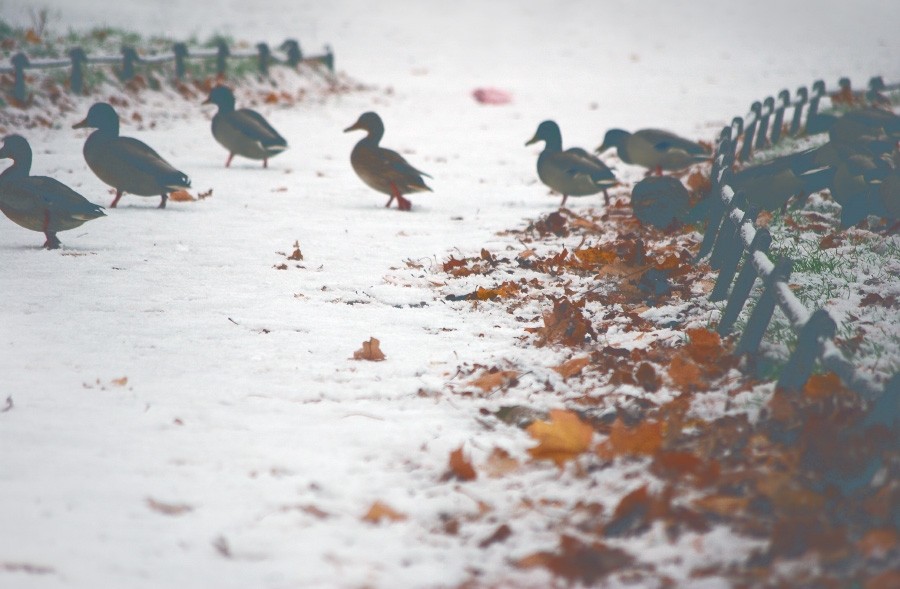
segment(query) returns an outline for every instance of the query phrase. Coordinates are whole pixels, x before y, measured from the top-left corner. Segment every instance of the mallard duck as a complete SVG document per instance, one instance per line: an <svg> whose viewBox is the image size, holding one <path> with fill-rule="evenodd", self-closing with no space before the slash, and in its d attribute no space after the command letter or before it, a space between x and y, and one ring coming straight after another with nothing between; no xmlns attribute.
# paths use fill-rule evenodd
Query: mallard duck
<svg viewBox="0 0 900 589"><path fill-rule="evenodd" d="M534 135L525 145L530 145L539 141L544 141L545 145L537 160L537 173L542 182L553 190L562 194L563 198L559 206L564 206L569 196L588 196L603 191L607 204L608 200L607 188L618 184L613 172L600 160L581 148L571 148L563 151L559 126L551 120L541 122Z"/></svg>
<svg viewBox="0 0 900 589"><path fill-rule="evenodd" d="M110 206L114 209L124 192L140 196L161 196L160 208L165 208L169 192L190 188L190 180L184 173L174 168L149 146L136 139L119 135L119 118L112 106L106 103L96 103L90 108L86 118L72 128L97 128L85 142L83 153L88 166L102 181L116 189L116 196Z"/></svg>
<svg viewBox="0 0 900 589"><path fill-rule="evenodd" d="M244 108L235 111L235 98L233 92L227 87L220 85L213 88L203 104L214 104L219 108L212 120L212 133L214 138L230 152L225 165L228 168L235 154L252 159L263 160L263 168L267 167L268 159L288 149L286 140L256 111Z"/></svg>
<svg viewBox="0 0 900 589"><path fill-rule="evenodd" d="M625 163L639 165L651 170L655 170L658 175L664 170L671 171L681 170L693 164L707 160L711 157L709 149L698 143L680 137L670 132L656 129L645 129L630 133L621 129L610 129L605 135L603 143L597 148L596 153L601 154L615 146L619 158Z"/></svg>
<svg viewBox="0 0 900 589"><path fill-rule="evenodd" d="M0 153L0 158L13 159L13 165L0 173L0 210L15 223L27 229L44 233L46 240L43 247L54 250L61 245L55 233L75 228L90 220L105 216L102 207L91 203L82 196L53 178L42 176L31 176L32 150L26 139L18 134L5 137Z"/></svg>
<svg viewBox="0 0 900 589"><path fill-rule="evenodd" d="M366 112L361 115L356 122L343 131L363 130L367 132L366 136L357 143L351 153L351 166L363 182L375 190L391 196L384 207L388 208L396 197L399 210L411 210L411 202L402 196L407 194L432 190L425 183L423 176L431 178L429 175L413 167L397 152L378 146L384 134L384 126L380 116L373 112Z"/></svg>

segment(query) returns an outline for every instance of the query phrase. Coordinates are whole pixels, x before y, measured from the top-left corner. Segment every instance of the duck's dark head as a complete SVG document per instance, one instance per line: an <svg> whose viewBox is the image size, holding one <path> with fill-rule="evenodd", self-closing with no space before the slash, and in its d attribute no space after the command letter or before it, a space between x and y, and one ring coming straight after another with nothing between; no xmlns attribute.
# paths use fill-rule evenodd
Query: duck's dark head
<svg viewBox="0 0 900 589"><path fill-rule="evenodd" d="M546 120L539 125L533 137L525 143L526 147L539 141L544 141L547 148L561 149L561 135L559 127L553 120Z"/></svg>
<svg viewBox="0 0 900 589"><path fill-rule="evenodd" d="M384 132L384 126L380 116L375 113L370 111L362 114L354 124L344 129L344 132L349 132L355 130L363 130L368 132L370 137L372 137L380 139Z"/></svg>
<svg viewBox="0 0 900 589"><path fill-rule="evenodd" d="M606 133L602 144L596 149L596 153L601 154L614 147L619 148L630 137L630 133L621 129L609 129Z"/></svg>
<svg viewBox="0 0 900 589"><path fill-rule="evenodd" d="M210 92L207 98L202 104L214 104L219 107L220 111L227 112L233 111L235 107L235 98L232 90L225 86L221 85L216 85Z"/></svg>
<svg viewBox="0 0 900 589"><path fill-rule="evenodd" d="M3 172L3 176L7 177L19 175L29 176L32 159L32 151L30 146L26 139L20 135L14 134L6 136L3 140L3 144L0 148L0 159L12 159L14 164Z"/></svg>
<svg viewBox="0 0 900 589"><path fill-rule="evenodd" d="M102 131L110 131L117 135L119 131L119 117L113 108L110 104L101 102L102 103L96 103L90 108L86 118L73 126L73 128L96 128Z"/></svg>

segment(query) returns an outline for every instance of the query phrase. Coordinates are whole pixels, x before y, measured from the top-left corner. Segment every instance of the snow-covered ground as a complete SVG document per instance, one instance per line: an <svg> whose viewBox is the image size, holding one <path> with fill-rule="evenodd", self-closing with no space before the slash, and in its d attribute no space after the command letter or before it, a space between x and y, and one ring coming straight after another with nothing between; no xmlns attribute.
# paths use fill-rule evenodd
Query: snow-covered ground
<svg viewBox="0 0 900 589"><path fill-rule="evenodd" d="M481 480L476 490L440 481L450 451L463 444L478 463L498 444L520 457L532 443L523 431L485 431L476 420L478 406L418 392L440 390L462 363L529 362L531 350L509 346L513 331L487 313L460 314L403 260L444 261L455 248L465 253L516 244L495 233L555 209L560 201L535 180L536 149L522 146L543 118L558 120L565 144L595 148L607 128L658 126L706 140L755 99L823 77L831 85L843 74L861 84L873 74L900 81L900 4L893 2L672 2L520 1L386 2L271 0L267 3L79 0L41 0L51 11L50 26L82 28L108 24L176 37L224 32L252 42L298 37L308 53L331 43L339 69L376 89L283 107L259 107L292 146L265 169L243 159L224 169L225 152L209 135L210 110L174 101L172 117L156 116L153 130L126 123L122 131L146 141L191 176L196 191L214 190L212 198L155 210L156 201L127 195L109 216L60 235L64 249L41 251L41 237L0 218L0 405L11 397L12 408L0 414L0 587L381 587L454 586L480 569L484 582L514 574L518 585L546 584L543 570L508 571L509 561L551 546L557 536L541 528L541 518L522 517L508 541L478 548L502 520L478 519L456 536L433 533L441 514L477 513L482 505L511 506L532 490L553 488L560 475L551 464L515 479ZM434 176L434 194L414 195L412 214L383 209L384 197L365 188L349 167L349 152L359 135L340 133L364 110L378 110L386 124L385 143ZM87 100L55 129L25 131L35 149L34 173L54 176L101 205L112 199L81 158L85 133L69 129L89 107ZM622 472L559 488L563 500L587 492L612 503L626 491ZM694 558L717 559L741 554L741 542L725 535L697 552ZM479 106L470 95L478 86L496 86L513 94L510 106ZM377 526L361 519L378 499L408 518ZM352 353L374 335L388 358L380 363L352 361ZM25 24L34 2L0 3L3 18ZM659 558L673 562L684 553L660 540ZM285 260L298 239L304 261ZM600 205L584 198L572 206Z"/></svg>

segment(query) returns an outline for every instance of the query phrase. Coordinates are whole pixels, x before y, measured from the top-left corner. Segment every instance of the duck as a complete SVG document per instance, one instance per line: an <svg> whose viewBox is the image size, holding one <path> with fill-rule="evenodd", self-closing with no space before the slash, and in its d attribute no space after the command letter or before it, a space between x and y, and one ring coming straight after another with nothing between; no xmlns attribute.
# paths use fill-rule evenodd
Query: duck
<svg viewBox="0 0 900 589"><path fill-rule="evenodd" d="M661 175L662 170L673 171L681 170L693 164L708 160L711 156L710 150L701 144L685 139L665 130L653 129L644 129L631 133L621 129L610 129L605 135L603 142L595 151L598 155L612 148L616 148L618 156L623 162L642 166Z"/></svg>
<svg viewBox="0 0 900 589"><path fill-rule="evenodd" d="M146 144L136 139L119 135L119 118L113 107L109 103L99 102L91 106L85 119L75 124L73 128L95 128L84 144L83 153L88 165L98 178L116 190L116 195L109 208L115 208L125 192L139 196L161 196L160 209L165 208L169 192L190 189L190 181L187 175L176 169Z"/></svg>
<svg viewBox="0 0 900 589"><path fill-rule="evenodd" d="M257 112L248 108L235 109L235 98L231 89L222 85L218 85L210 91L207 99L202 104L214 104L219 108L212 120L212 133L215 139L230 152L224 167L229 167L235 154L251 159L263 161L263 167L267 169L268 159L288 149L287 141Z"/></svg>
<svg viewBox="0 0 900 589"><path fill-rule="evenodd" d="M367 135L356 144L351 153L351 166L362 181L367 185L377 191L389 195L389 199L385 207L389 208L396 198L398 210L411 210L411 202L402 195L433 190L425 184L423 177L432 177L409 164L398 152L379 146L384 133L384 123L378 114L370 111L362 114L355 123L345 129L344 133L356 130L366 131Z"/></svg>
<svg viewBox="0 0 900 589"><path fill-rule="evenodd" d="M526 142L526 146L542 141L546 144L537 161L537 170L540 180L553 190L563 195L560 207L564 206L569 196L588 196L603 191L607 205L609 201L607 189L618 183L612 170L596 157L581 148L576 147L563 150L560 129L557 123L551 120L541 122L532 138Z"/></svg>
<svg viewBox="0 0 900 589"><path fill-rule="evenodd" d="M32 150L27 140L19 134L5 136L0 152L0 158L13 160L13 164L0 174L0 211L15 223L27 229L44 233L46 240L42 247L56 250L61 245L56 232L74 229L91 220L105 216L103 208L91 202L61 182L47 176L31 176Z"/></svg>

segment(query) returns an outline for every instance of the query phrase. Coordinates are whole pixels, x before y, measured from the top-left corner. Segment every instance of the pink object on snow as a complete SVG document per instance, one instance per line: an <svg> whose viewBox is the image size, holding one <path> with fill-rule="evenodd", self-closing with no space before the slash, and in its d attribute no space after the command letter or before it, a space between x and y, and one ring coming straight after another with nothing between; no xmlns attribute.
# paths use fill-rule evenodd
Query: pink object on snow
<svg viewBox="0 0 900 589"><path fill-rule="evenodd" d="M506 104L512 102L512 97L510 93L496 88L479 88L474 90L472 94L476 101L482 104Z"/></svg>

